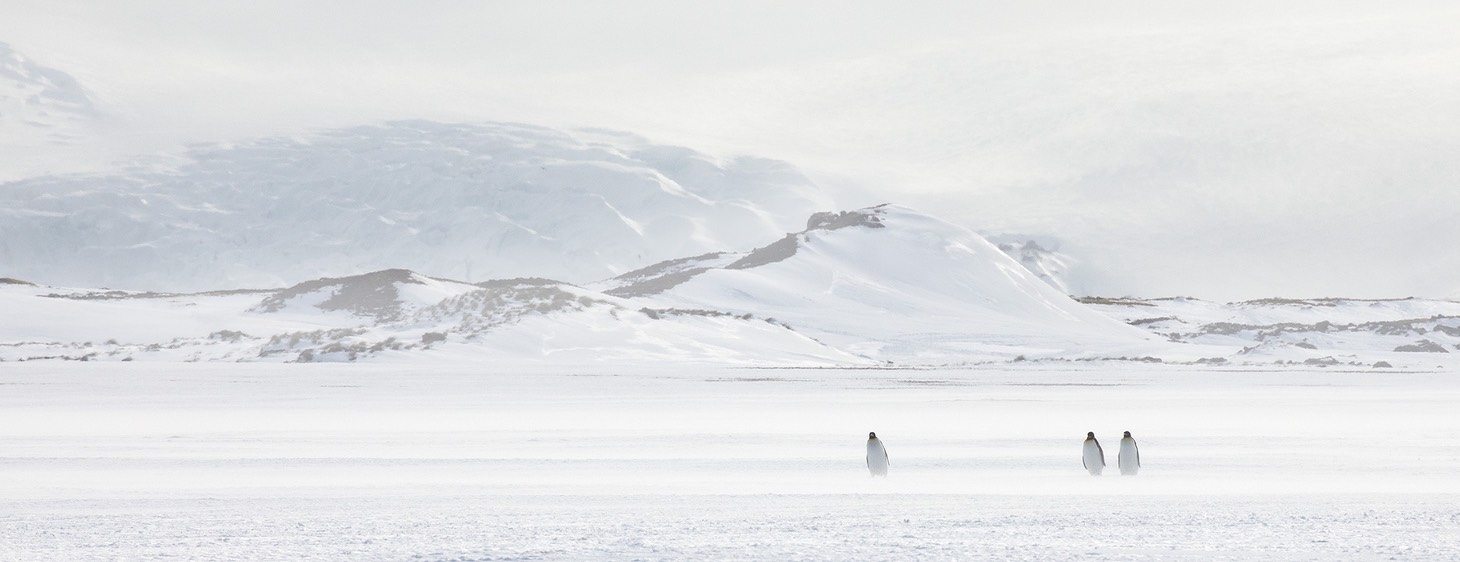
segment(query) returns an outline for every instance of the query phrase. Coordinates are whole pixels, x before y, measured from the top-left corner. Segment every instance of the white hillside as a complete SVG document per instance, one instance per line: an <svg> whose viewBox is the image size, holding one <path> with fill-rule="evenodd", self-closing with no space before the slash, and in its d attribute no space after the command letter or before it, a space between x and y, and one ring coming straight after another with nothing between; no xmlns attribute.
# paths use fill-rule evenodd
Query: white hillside
<svg viewBox="0 0 1460 562"><path fill-rule="evenodd" d="M1291 299L1276 298L1223 304L1199 299L1178 297L1158 299L1134 299L1086 298L1081 300L1090 307L1176 343L1237 365L1262 365L1294 363L1323 366L1362 367L1383 366L1417 368L1453 368L1460 353L1460 302L1422 299L1351 299L1347 298Z"/></svg>
<svg viewBox="0 0 1460 562"><path fill-rule="evenodd" d="M1042 280L1064 294L1074 294L1072 287L1079 285L1074 282L1071 270L1076 262L1073 257L1060 251L1057 242L1040 240L1019 235L981 233L985 238Z"/></svg>
<svg viewBox="0 0 1460 562"><path fill-rule="evenodd" d="M813 214L804 230L750 252L719 252L668 260L586 288L537 277L466 284L399 269L300 283L283 290L188 294L60 290L12 284L0 292L8 309L25 310L25 317L63 319L41 330L21 325L5 331L0 359L21 360L46 358L299 361L354 360L423 354L435 357L581 361L665 360L777 365L939 364L1046 357L1079 358L1146 353L1162 344L1147 333L1091 311L1054 290L975 233L903 207L884 206L856 211ZM126 329L126 316L145 316L147 329Z"/></svg>
<svg viewBox="0 0 1460 562"><path fill-rule="evenodd" d="M977 234L907 208L883 206L854 211L812 214L806 229L747 252L715 252L668 260L587 287L541 278L513 278L469 284L398 269L298 283L286 289L176 293L54 288L0 278L0 307L11 321L0 323L0 361L59 360L282 361L455 360L578 364L601 362L689 362L773 366L940 366L1024 359L1039 361L1125 360L1264 369L1277 365L1412 369L1452 368L1460 359L1460 302L1426 300L1279 299L1223 304L1193 299L1072 299L1055 290Z"/></svg>
<svg viewBox="0 0 1460 562"><path fill-rule="evenodd" d="M1149 345L1149 335L1089 310L1047 285L983 238L968 230L903 207L881 206L839 214L821 213L813 216L804 230L748 254L733 263L681 272L674 279L639 279L608 291L645 295L639 298L667 306L710 309L770 316L826 344L871 358L894 361L959 361L1099 353Z"/></svg>
<svg viewBox="0 0 1460 562"><path fill-rule="evenodd" d="M75 167L78 161L94 161L98 147L100 114L90 93L81 83L68 73L33 60L5 43L0 42L0 148L0 182Z"/></svg>
<svg viewBox="0 0 1460 562"><path fill-rule="evenodd" d="M675 361L778 366L871 364L869 360L827 346L768 318L706 310L650 309L636 302L545 279L496 280L473 285L428 277L404 270L387 270L343 278L318 279L281 290L230 291L189 294L78 290L47 287L0 278L0 308L23 320L0 324L0 362L45 360L120 361L249 361L304 362L375 360L516 361L582 363L617 361Z"/></svg>
<svg viewBox="0 0 1460 562"><path fill-rule="evenodd" d="M749 157L720 161L688 149L655 145L635 136L599 131L564 131L506 123L455 125L416 121L326 131L307 138L270 138L237 145L200 145L175 158L105 175L53 176L0 184L0 273L43 284L176 291L283 286L301 279L337 277L390 268L406 268L424 275L469 281L514 277L542 277L580 283L607 278L663 260L715 251L742 249L795 228L805 215L827 207L821 191L794 168L781 162Z"/></svg>
<svg viewBox="0 0 1460 562"><path fill-rule="evenodd" d="M39 64L13 49L6 43L0 42L0 133L8 144L63 144L79 141L96 117L96 110L90 96L77 80L65 72Z"/></svg>
<svg viewBox="0 0 1460 562"><path fill-rule="evenodd" d="M781 366L866 365L872 361L826 345L769 318L711 310L659 309L643 307L639 303L565 284L529 279L482 283L483 290L450 299L417 314L411 321L382 329L380 333L398 330L410 333L428 325L433 331L423 339L442 338L431 351L435 357L490 360L526 360L534 362L591 363L681 362Z"/></svg>

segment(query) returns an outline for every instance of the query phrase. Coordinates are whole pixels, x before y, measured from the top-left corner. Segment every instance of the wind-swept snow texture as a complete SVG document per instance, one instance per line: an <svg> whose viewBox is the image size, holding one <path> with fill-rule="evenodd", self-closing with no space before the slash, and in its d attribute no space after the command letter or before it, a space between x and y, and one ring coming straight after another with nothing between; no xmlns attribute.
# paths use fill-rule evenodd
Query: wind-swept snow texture
<svg viewBox="0 0 1460 562"><path fill-rule="evenodd" d="M142 560L943 560L1455 560L1460 557L1460 479L1454 478L1460 402L1452 373L1336 373L1317 369L1242 373L1125 364L1021 365L965 370L742 369L631 364L572 369L504 363L392 365L107 364L73 363L4 364L0 373L0 559L35 561ZM1080 464L1079 441L1091 430L1110 439L1128 429L1141 438L1144 466L1139 477L1090 477ZM865 442L872 430L893 444L894 467L885 478L868 476Z"/></svg>
<svg viewBox="0 0 1460 562"><path fill-rule="evenodd" d="M578 283L600 280L663 260L715 251L740 250L798 227L803 217L829 206L823 193L795 168L782 162L748 157L719 161L685 148L655 145L632 135L600 131L563 131L504 122L473 125L410 121L326 131L306 138L271 138L233 145L199 145L169 160L140 163L132 169L103 175L48 176L0 185L0 272L51 285L182 291L281 286L302 279L343 276L392 267L468 281L508 277L543 277Z"/></svg>

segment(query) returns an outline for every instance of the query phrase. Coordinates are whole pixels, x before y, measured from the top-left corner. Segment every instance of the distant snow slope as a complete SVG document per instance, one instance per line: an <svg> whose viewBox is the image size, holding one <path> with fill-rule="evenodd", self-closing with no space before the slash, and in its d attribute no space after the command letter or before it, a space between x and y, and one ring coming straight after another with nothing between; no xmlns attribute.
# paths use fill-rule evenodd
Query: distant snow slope
<svg viewBox="0 0 1460 562"><path fill-rule="evenodd" d="M36 62L4 42L0 42L0 182L77 166L79 162L98 160L101 114L89 90L68 73Z"/></svg>
<svg viewBox="0 0 1460 562"><path fill-rule="evenodd" d="M854 211L812 214L805 229L749 252L715 252L666 261L586 287L540 278L505 279L472 284L435 278L402 269L310 281L280 290L184 294L65 290L15 282L0 287L0 302L26 320L0 327L0 359L347 360L431 351L437 357L456 356L569 360L677 360L780 365L937 364L1028 358L1102 356L1133 348L1145 351L1155 339L1145 332L1097 314L1050 288L978 235L908 208L884 206Z"/></svg>
<svg viewBox="0 0 1460 562"><path fill-rule="evenodd" d="M1183 297L1160 299L1129 299L1085 298L1080 301L1104 313L1190 348L1221 351L1220 361L1242 364L1298 363L1322 366L1418 366L1457 365L1453 357L1460 356L1460 301L1413 299L1267 299L1224 304Z"/></svg>
<svg viewBox="0 0 1460 562"><path fill-rule="evenodd" d="M26 139L48 143L65 143L77 140L97 114L90 96L77 80L65 72L38 64L15 50L5 43L0 42L0 129L7 144L20 144Z"/></svg>
<svg viewBox="0 0 1460 562"><path fill-rule="evenodd" d="M639 295L662 306L708 309L773 317L831 346L878 360L940 362L1047 356L1077 356L1141 345L1148 336L1083 307L1048 285L976 233L904 207L885 205L856 211L813 214L805 229L730 262L686 270L672 269L657 277L636 277L606 291Z"/></svg>
<svg viewBox="0 0 1460 562"><path fill-rule="evenodd" d="M984 237L1023 266L1040 279L1064 294L1074 294L1071 269L1076 261L1073 257L1060 251L1057 243L1050 241L1042 241L1031 237L1008 234L991 235L984 233Z"/></svg>
<svg viewBox="0 0 1460 562"><path fill-rule="evenodd" d="M0 273L47 284L175 291L280 286L297 279L346 275L388 268L405 268L427 275L472 280L535 275L579 283L606 278L670 258L713 251L741 249L793 229L810 213L829 207L823 192L789 164L754 157L720 161L685 148L655 145L632 135L602 131L564 131L507 123L470 125L412 121L327 131L307 138L270 138L237 145L198 145L171 161L152 162L107 175L50 176L0 184Z"/></svg>
<svg viewBox="0 0 1460 562"><path fill-rule="evenodd" d="M661 262L599 282L581 286L544 278L517 278L465 283L399 269L305 281L284 289L222 291L192 294L55 288L0 277L0 360L327 361L475 361L568 364L661 361L767 366L943 366L1027 360L1052 364L1093 361L1126 361L1252 368L1292 365L1345 368L1435 369L1460 367L1460 302L1430 300L1280 299L1224 304L1181 298L1147 300L1067 297L973 232L907 208L885 205L856 211L813 213L803 229L746 252L711 252Z"/></svg>

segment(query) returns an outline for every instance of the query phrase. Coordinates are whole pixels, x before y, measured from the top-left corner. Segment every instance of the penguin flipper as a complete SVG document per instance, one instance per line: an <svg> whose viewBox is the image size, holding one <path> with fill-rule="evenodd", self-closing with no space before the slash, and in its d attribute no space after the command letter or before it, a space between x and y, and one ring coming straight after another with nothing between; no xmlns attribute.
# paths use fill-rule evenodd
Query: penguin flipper
<svg viewBox="0 0 1460 562"><path fill-rule="evenodd" d="M1133 441L1132 443L1135 450L1135 457L1136 465L1138 468L1141 466L1140 457L1139 447L1137 443Z"/></svg>

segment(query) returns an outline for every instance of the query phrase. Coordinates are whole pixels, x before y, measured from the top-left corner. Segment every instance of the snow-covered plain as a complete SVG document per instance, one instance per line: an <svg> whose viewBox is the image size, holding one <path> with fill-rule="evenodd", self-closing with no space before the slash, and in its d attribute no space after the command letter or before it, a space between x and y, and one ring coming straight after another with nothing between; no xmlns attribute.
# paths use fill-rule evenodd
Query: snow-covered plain
<svg viewBox="0 0 1460 562"><path fill-rule="evenodd" d="M596 559L1279 559L1460 559L1459 396L1453 372L1210 368L1110 363L1062 366L1016 364L960 369L759 369L655 363L587 366L419 362L339 364L26 362L0 364L0 559L393 559L448 560ZM1137 477L1087 476L1078 456L1086 430L1095 432L1111 456L1126 429L1140 441L1144 467ZM890 477L871 479L862 463L868 430L885 440L892 462Z"/></svg>

